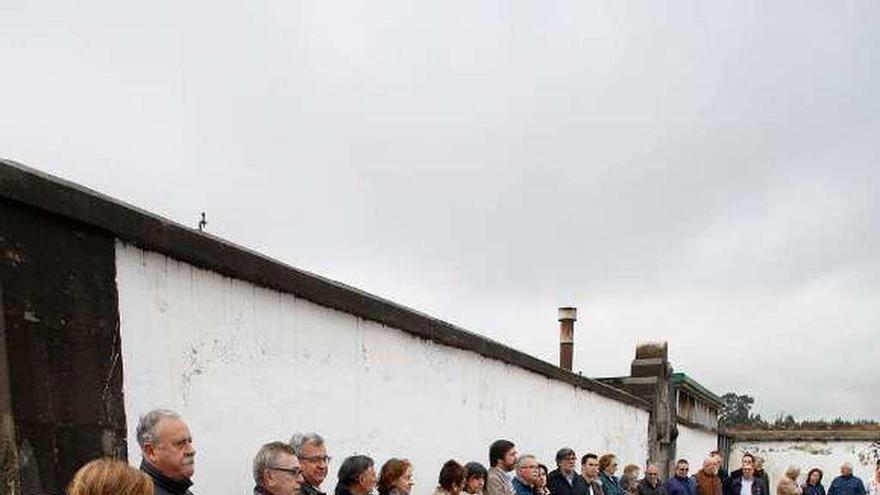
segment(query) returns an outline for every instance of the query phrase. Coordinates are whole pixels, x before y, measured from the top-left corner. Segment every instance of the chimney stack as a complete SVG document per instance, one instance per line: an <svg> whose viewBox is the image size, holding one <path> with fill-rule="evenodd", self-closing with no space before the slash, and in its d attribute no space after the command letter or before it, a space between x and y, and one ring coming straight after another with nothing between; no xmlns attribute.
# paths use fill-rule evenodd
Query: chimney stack
<svg viewBox="0 0 880 495"><path fill-rule="evenodd" d="M574 343L573 337L574 329L574 323L577 318L577 309L573 307L560 307L558 310L558 317L560 324L560 367L572 372L573 351Z"/></svg>

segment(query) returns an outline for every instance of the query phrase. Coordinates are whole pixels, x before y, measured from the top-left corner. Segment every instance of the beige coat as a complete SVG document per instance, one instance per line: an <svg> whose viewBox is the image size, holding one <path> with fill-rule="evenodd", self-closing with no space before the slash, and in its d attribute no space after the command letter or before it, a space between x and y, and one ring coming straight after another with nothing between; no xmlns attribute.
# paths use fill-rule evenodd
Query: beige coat
<svg viewBox="0 0 880 495"><path fill-rule="evenodd" d="M801 495L802 489L792 480L786 476L784 476L779 483L777 487L777 495Z"/></svg>

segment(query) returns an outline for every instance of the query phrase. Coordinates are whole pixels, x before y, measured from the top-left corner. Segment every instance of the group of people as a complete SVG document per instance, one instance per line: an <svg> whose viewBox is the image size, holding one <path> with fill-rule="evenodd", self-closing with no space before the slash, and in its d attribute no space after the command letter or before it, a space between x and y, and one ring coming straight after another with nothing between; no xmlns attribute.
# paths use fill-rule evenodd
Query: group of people
<svg viewBox="0 0 880 495"><path fill-rule="evenodd" d="M450 459L442 465L433 495L771 495L769 478L763 468L763 459L747 454L743 456L741 467L728 475L722 468L723 458L720 452L711 452L695 475L689 475L689 463L683 459L677 461L673 475L663 482L657 465L648 463L643 478L639 479L640 467L631 464L624 467L622 476L617 477L618 459L614 454L586 454L579 458L572 448L562 448L555 454L556 469L551 471L532 454L519 455L515 443L508 440L497 440L489 446L488 468L478 462L461 463ZM101 459L88 463L77 472L68 489L68 495L191 495L195 453L192 437L186 424L178 414L167 410L153 410L141 416L136 433L143 457L139 470L119 460ZM253 460L254 495L328 495L323 486L331 460L323 438L316 433L296 433L287 441L274 441L261 446ZM413 465L406 459L391 458L377 468L374 460L367 455L354 455L344 459L339 467L333 495L369 495L377 491L379 495L410 495L413 487ZM825 493L820 469L810 469L804 484L798 485L799 469L791 467L776 488L779 495L880 495L880 463L878 459L874 477L867 487L852 472L852 467L846 463Z"/></svg>

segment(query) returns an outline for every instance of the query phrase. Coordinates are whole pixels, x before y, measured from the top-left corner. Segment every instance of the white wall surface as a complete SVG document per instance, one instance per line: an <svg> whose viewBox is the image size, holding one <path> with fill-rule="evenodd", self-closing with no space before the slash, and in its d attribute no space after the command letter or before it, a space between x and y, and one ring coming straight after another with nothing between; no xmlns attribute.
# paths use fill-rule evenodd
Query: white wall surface
<svg viewBox="0 0 880 495"><path fill-rule="evenodd" d="M717 434L707 432L703 430L692 428L682 425L678 425L679 434L676 440L676 460L683 458L689 461L691 473L694 473L702 467L702 462L706 458L708 453L717 449Z"/></svg>
<svg viewBox="0 0 880 495"><path fill-rule="evenodd" d="M260 444L274 440L287 440L293 431L316 431L325 436L333 459L324 489L333 492L336 471L344 456L364 452L380 463L392 456L408 457L415 463L415 495L428 495L434 487L441 464L449 458L486 463L489 442L500 437L515 441L520 452L532 452L550 466L557 448L571 445L578 453L615 451L623 462L645 462L648 412L471 352L439 345L397 330L288 295L216 274L117 242L117 276L130 462L141 462L134 434L139 414L156 407L168 407L181 413L189 424L197 450L194 493L245 493L252 486L251 461Z"/></svg>
<svg viewBox="0 0 880 495"><path fill-rule="evenodd" d="M772 441L751 442L736 442L731 446L730 457L731 471L740 465L740 459L743 453L748 452L765 457L765 469L770 477L773 490L790 465L801 467L801 475L799 482L803 481L808 471L816 466L824 471L823 483L827 489L832 479L840 474L840 466L845 462L852 462L854 474L866 482L871 479L880 443L845 441L822 442L818 441L794 442Z"/></svg>

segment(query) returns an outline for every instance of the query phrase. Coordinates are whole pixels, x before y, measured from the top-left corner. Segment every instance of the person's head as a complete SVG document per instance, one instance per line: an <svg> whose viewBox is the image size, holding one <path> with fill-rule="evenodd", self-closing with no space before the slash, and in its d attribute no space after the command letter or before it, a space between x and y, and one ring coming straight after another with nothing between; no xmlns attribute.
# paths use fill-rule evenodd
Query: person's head
<svg viewBox="0 0 880 495"><path fill-rule="evenodd" d="M542 489L547 486L547 481L549 473L547 466L543 464L539 464L538 466L536 479L534 487L538 489Z"/></svg>
<svg viewBox="0 0 880 495"><path fill-rule="evenodd" d="M487 469L481 464L477 462L469 462L464 466L466 473L465 490L470 494L477 494L482 492L488 475Z"/></svg>
<svg viewBox="0 0 880 495"><path fill-rule="evenodd" d="M743 463L741 470L742 472L742 477L745 479L752 479L754 475L754 465L751 463Z"/></svg>
<svg viewBox="0 0 880 495"><path fill-rule="evenodd" d="M599 475L599 459L597 455L592 453L586 453L581 460L581 466L582 474L586 479L595 480Z"/></svg>
<svg viewBox="0 0 880 495"><path fill-rule="evenodd" d="M191 478L194 473L194 457L196 452L193 446L192 437L186 424L175 412L167 410L157 409L148 412L141 416L136 431L136 436L145 460L163 475L173 480L181 481Z"/></svg>
<svg viewBox="0 0 880 495"><path fill-rule="evenodd" d="M438 477L438 483L441 489L451 495L458 495L464 487L466 473L464 467L455 460L450 459L443 464Z"/></svg>
<svg viewBox="0 0 880 495"><path fill-rule="evenodd" d="M77 471L69 485L67 491L68 495L153 495L154 489L152 479L143 472L132 467L122 461L113 459L97 459L86 464Z"/></svg>
<svg viewBox="0 0 880 495"><path fill-rule="evenodd" d="M520 456L516 463L516 476L522 481L529 485L534 485L538 473L537 472L539 464L535 456L527 454Z"/></svg>
<svg viewBox="0 0 880 495"><path fill-rule="evenodd" d="M875 466L875 479L879 481L880 481L880 459L878 459Z"/></svg>
<svg viewBox="0 0 880 495"><path fill-rule="evenodd" d="M639 477L640 469L639 465L631 464L627 464L624 468L623 473L627 476L636 479Z"/></svg>
<svg viewBox="0 0 880 495"><path fill-rule="evenodd" d="M573 472L577 461L577 457L573 449L566 447L557 451L556 456L556 463L560 470L567 474Z"/></svg>
<svg viewBox="0 0 880 495"><path fill-rule="evenodd" d="M689 464L687 460L683 459L680 459L676 461L675 471L674 475L679 478L683 478L687 477L689 470Z"/></svg>
<svg viewBox="0 0 880 495"><path fill-rule="evenodd" d="M724 460L724 456L721 452L717 450L712 450L714 451L709 452L709 457L714 459L717 463L719 467L720 468L723 464Z"/></svg>
<svg viewBox="0 0 880 495"><path fill-rule="evenodd" d="M403 494L409 494L414 483L412 465L408 460L393 458L385 462L380 470L378 485L378 490L380 494L388 494L393 488Z"/></svg>
<svg viewBox="0 0 880 495"><path fill-rule="evenodd" d="M262 446L253 460L253 474L256 485L272 495L295 495L299 493L300 487L304 480L302 471L298 460L291 445L284 442L277 441L268 443Z"/></svg>
<svg viewBox="0 0 880 495"><path fill-rule="evenodd" d="M517 458L517 453L514 443L503 439L499 439L492 443L489 450L489 461L490 467L496 467L506 471L510 471L514 468Z"/></svg>
<svg viewBox="0 0 880 495"><path fill-rule="evenodd" d="M748 464L753 466L754 464L754 457L751 453L746 453L742 456L741 461L741 466L743 467Z"/></svg>
<svg viewBox="0 0 880 495"><path fill-rule="evenodd" d="M823 473L821 469L817 468L812 468L808 473L806 479L807 484L811 485L815 485L820 484L823 476Z"/></svg>
<svg viewBox="0 0 880 495"><path fill-rule="evenodd" d="M656 486L659 481L659 470L656 464L647 464L645 471L645 478L651 486Z"/></svg>
<svg viewBox="0 0 880 495"><path fill-rule="evenodd" d="M755 455L757 456L754 456L754 463L755 471L757 472L762 470L763 468L764 462L765 462L763 457L759 456Z"/></svg>
<svg viewBox="0 0 880 495"><path fill-rule="evenodd" d="M711 457L704 459L702 465L702 469L704 473L712 476L717 475L718 471L718 465L715 459Z"/></svg>
<svg viewBox="0 0 880 495"><path fill-rule="evenodd" d="M841 465L840 471L842 476L851 476L853 472L853 470L852 465L848 462L846 462Z"/></svg>
<svg viewBox="0 0 880 495"><path fill-rule="evenodd" d="M786 477L793 481L796 481L800 474L800 468L792 465L788 467L785 473Z"/></svg>
<svg viewBox="0 0 880 495"><path fill-rule="evenodd" d="M614 475L617 469L618 465L618 461L615 455L610 453L602 455L599 459L599 471L606 474L610 475Z"/></svg>
<svg viewBox="0 0 880 495"><path fill-rule="evenodd" d="M331 459L327 454L324 439L319 435L315 433L296 433L291 437L290 442L300 463L305 482L314 487L319 487L326 477L328 473L329 462Z"/></svg>
<svg viewBox="0 0 880 495"><path fill-rule="evenodd" d="M363 455L355 455L349 457L344 460L338 471L338 480L339 484L345 487L355 495L364 495L370 492L376 485L377 478L374 466L374 462L370 457Z"/></svg>

